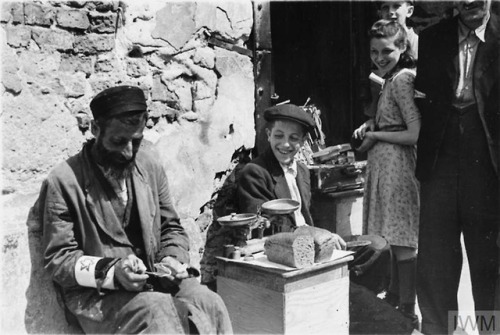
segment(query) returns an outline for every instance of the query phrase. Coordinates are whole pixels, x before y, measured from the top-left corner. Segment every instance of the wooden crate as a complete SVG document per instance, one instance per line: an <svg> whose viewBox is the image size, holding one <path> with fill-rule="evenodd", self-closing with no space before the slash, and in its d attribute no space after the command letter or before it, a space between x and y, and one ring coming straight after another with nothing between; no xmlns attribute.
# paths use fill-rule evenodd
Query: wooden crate
<svg viewBox="0 0 500 335"><path fill-rule="evenodd" d="M238 334L263 333L282 334L348 334L349 324L349 279L347 267L347 262L351 260L352 256L330 262L305 269L301 269L285 272L275 269L259 267L245 262L237 262L223 258L218 259L219 273L217 279L217 290L227 306L234 330Z"/></svg>

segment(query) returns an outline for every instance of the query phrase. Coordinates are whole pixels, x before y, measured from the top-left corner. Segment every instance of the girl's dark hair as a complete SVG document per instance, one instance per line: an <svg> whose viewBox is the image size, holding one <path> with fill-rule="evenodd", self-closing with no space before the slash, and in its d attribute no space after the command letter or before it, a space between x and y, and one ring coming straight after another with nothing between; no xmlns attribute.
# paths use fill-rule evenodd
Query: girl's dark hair
<svg viewBox="0 0 500 335"><path fill-rule="evenodd" d="M408 40L406 31L404 27L396 21L390 20L381 19L374 23L371 28L369 32L370 40L374 38L390 38L395 37L394 43L398 48L402 48L406 45L406 50L402 53L397 65L401 68L414 68L416 65L416 61L410 53L410 46Z"/></svg>

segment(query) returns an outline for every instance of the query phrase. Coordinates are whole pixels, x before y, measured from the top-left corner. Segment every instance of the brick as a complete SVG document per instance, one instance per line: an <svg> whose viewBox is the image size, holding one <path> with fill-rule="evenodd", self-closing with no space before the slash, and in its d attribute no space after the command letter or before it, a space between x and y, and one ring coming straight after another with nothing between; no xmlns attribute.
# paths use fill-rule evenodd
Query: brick
<svg viewBox="0 0 500 335"><path fill-rule="evenodd" d="M58 78L58 83L63 87L63 93L66 98L77 98L82 97L85 93L87 83L85 79L85 75L81 72L76 74L61 74Z"/></svg>
<svg viewBox="0 0 500 335"><path fill-rule="evenodd" d="M24 47L28 46L31 39L31 29L28 27L20 25L21 26L13 26L9 25L5 27L7 44L13 47Z"/></svg>
<svg viewBox="0 0 500 335"><path fill-rule="evenodd" d="M103 59L98 59L95 64L95 71L98 72L110 72L114 70L116 64L113 64L113 60L108 58L101 58Z"/></svg>
<svg viewBox="0 0 500 335"><path fill-rule="evenodd" d="M24 8L25 16L25 20L26 24L32 25L49 26L54 22L55 13L52 7L42 5L33 3L26 3Z"/></svg>
<svg viewBox="0 0 500 335"><path fill-rule="evenodd" d="M153 82L152 86L151 95L152 101L168 102L172 102L177 100L177 96L173 92L169 91L167 87L162 81L160 75L155 75L153 78Z"/></svg>
<svg viewBox="0 0 500 335"><path fill-rule="evenodd" d="M108 13L106 14L95 12L90 14L90 25L91 23L90 31L98 33L114 33L116 25L117 14L113 13Z"/></svg>
<svg viewBox="0 0 500 335"><path fill-rule="evenodd" d="M85 73L86 77L90 76L92 73L92 59L89 57L73 55L63 54L61 56L61 60L60 71L73 73L74 72L81 72Z"/></svg>
<svg viewBox="0 0 500 335"><path fill-rule="evenodd" d="M42 28L33 28L32 34L35 41L42 50L49 51L68 51L73 49L74 41L74 36L70 33L66 31L62 30Z"/></svg>
<svg viewBox="0 0 500 335"><path fill-rule="evenodd" d="M19 94L22 90L22 82L20 78L17 74L19 70L19 65L16 56L14 52L8 52L12 49L8 48L5 48L2 53L2 62L3 64L2 69L2 73L1 77L4 88L14 94Z"/></svg>
<svg viewBox="0 0 500 335"><path fill-rule="evenodd" d="M127 68L127 75L128 75L135 78L143 76L147 74L148 72L148 64L146 60L142 58L129 58L126 60Z"/></svg>
<svg viewBox="0 0 500 335"><path fill-rule="evenodd" d="M89 10L92 11L92 10L96 10L100 12L104 12L111 11L116 12L119 6L119 1L88 1L85 7Z"/></svg>
<svg viewBox="0 0 500 335"><path fill-rule="evenodd" d="M0 11L0 22L5 23L9 22L12 18L12 15L7 4L8 3L4 3L3 5L2 3L2 7Z"/></svg>
<svg viewBox="0 0 500 335"><path fill-rule="evenodd" d="M248 62L248 57L239 54L235 52L219 48L216 48L215 51L216 58L215 67L219 73L223 76L231 76L240 73L248 73L250 64Z"/></svg>
<svg viewBox="0 0 500 335"><path fill-rule="evenodd" d="M178 50L192 37L196 30L194 19L196 7L196 3L187 1L188 2L167 2L164 8L160 9L156 14L156 25L152 33L152 37L167 41Z"/></svg>
<svg viewBox="0 0 500 335"><path fill-rule="evenodd" d="M149 117L152 118L156 118L165 117L170 121L176 120L178 115L179 115L180 111L174 109L169 107L164 103L157 101L153 101L148 105L149 113Z"/></svg>
<svg viewBox="0 0 500 335"><path fill-rule="evenodd" d="M115 43L114 35L110 34L89 34L82 36L76 37L75 46L75 51L79 53L90 54L96 54L100 52L113 50Z"/></svg>
<svg viewBox="0 0 500 335"><path fill-rule="evenodd" d="M25 22L24 11L24 7L22 2L9 2L11 3L6 3L6 7L7 7L12 16L12 23L16 23L24 24ZM4 10L4 8L1 9Z"/></svg>
<svg viewBox="0 0 500 335"><path fill-rule="evenodd" d="M197 48L193 57L193 61L194 63L209 69L213 69L215 65L215 54L213 50L213 49L206 47L202 48Z"/></svg>
<svg viewBox="0 0 500 335"><path fill-rule="evenodd" d="M85 30L90 27L90 22L88 17L88 13L86 10L66 9L62 8L58 10L56 18L59 26L64 28L68 28Z"/></svg>

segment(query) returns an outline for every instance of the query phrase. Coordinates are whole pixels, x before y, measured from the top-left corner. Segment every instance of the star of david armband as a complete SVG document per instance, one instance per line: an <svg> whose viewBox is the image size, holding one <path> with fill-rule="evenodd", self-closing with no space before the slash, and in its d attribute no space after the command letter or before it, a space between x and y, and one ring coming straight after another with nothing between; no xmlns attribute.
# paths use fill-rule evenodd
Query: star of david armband
<svg viewBox="0 0 500 335"><path fill-rule="evenodd" d="M75 276L78 284L85 287L94 287L100 292L101 289L107 289L114 290L118 289L114 282L114 265L121 259L117 258L106 258L91 256L82 256L77 261L75 267Z"/></svg>

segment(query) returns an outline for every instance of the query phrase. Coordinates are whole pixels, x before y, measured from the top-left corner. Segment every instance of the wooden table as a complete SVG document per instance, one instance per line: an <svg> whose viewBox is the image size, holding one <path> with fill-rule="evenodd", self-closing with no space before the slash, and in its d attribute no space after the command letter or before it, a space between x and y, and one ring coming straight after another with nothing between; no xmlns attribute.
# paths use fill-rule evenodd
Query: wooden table
<svg viewBox="0 0 500 335"><path fill-rule="evenodd" d="M225 258L218 258L217 290L227 306L232 323L234 332L247 334L251 333L294 334L348 334L349 324L349 275L347 267L347 262L353 259L351 255L341 259L319 264L309 268L286 271L277 269L260 267L246 262L239 262Z"/></svg>

